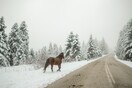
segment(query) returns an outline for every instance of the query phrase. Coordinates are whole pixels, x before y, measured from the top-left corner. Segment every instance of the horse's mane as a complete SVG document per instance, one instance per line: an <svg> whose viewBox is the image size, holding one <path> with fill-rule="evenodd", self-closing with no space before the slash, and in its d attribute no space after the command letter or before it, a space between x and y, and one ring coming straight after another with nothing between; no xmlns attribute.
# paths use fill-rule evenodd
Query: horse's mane
<svg viewBox="0 0 132 88"><path fill-rule="evenodd" d="M64 55L65 54L61 53L55 58L62 58L60 59L64 58Z"/></svg>

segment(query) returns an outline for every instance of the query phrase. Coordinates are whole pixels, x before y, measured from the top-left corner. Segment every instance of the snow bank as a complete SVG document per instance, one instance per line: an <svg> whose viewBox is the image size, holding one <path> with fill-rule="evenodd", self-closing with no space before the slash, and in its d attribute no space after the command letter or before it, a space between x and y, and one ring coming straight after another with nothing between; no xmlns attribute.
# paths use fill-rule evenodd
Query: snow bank
<svg viewBox="0 0 132 88"><path fill-rule="evenodd" d="M115 54L115 59L120 62L132 68L132 62L123 60L118 59L118 58Z"/></svg>
<svg viewBox="0 0 132 88"><path fill-rule="evenodd" d="M29 71L34 70L34 67L31 65L19 65L21 66L17 66L7 67L0 67L0 73L3 72L18 72Z"/></svg>
<svg viewBox="0 0 132 88"><path fill-rule="evenodd" d="M83 61L67 63L62 63L62 67L61 72L57 72L55 71L59 68L56 66L54 66L54 72L51 72L50 65L47 69L46 73L43 73L43 68L42 68L38 70L33 70L32 66L22 65L24 66L17 66L4 68L0 69L0 88L43 88L55 81L61 78L62 77L63 77L67 74L85 65L99 59L100 58L92 60L86 61L87 60Z"/></svg>

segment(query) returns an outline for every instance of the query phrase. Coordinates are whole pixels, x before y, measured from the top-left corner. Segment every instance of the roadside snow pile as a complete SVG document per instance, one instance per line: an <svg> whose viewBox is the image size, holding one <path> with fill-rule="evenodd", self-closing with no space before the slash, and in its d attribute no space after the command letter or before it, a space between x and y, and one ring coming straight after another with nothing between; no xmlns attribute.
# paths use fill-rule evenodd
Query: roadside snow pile
<svg viewBox="0 0 132 88"><path fill-rule="evenodd" d="M61 78L62 77L63 77L67 74L85 65L99 59L100 58L92 60L87 61L83 61L67 63L62 63L62 67L61 72L57 72L55 71L59 68L56 66L54 66L54 72L51 72L50 65L47 69L46 73L43 73L43 68L42 68L38 70L33 70L33 66L29 67L25 65L21 66L17 66L11 67L1 68L0 71L0 88L43 88L55 81Z"/></svg>
<svg viewBox="0 0 132 88"><path fill-rule="evenodd" d="M118 59L118 58L115 54L115 58L118 62L119 61L124 64L132 68L132 62L123 60Z"/></svg>

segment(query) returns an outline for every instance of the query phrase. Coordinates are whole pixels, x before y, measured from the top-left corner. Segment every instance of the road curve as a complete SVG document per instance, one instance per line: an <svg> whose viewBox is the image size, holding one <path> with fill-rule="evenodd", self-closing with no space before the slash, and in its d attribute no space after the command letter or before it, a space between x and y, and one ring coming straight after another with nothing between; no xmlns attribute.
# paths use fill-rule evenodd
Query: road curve
<svg viewBox="0 0 132 88"><path fill-rule="evenodd" d="M132 88L132 68L129 67L115 60L115 59L113 54L110 54L96 61L86 65L79 69L69 74L62 78L47 86L46 88Z"/></svg>

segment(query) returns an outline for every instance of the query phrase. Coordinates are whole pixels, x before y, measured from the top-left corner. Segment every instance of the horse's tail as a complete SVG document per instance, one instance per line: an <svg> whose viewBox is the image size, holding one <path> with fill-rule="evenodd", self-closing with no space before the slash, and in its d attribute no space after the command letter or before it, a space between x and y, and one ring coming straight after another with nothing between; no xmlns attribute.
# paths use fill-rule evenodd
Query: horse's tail
<svg viewBox="0 0 132 88"><path fill-rule="evenodd" d="M45 72L47 67L49 64L49 59L47 59L44 67L44 72Z"/></svg>

